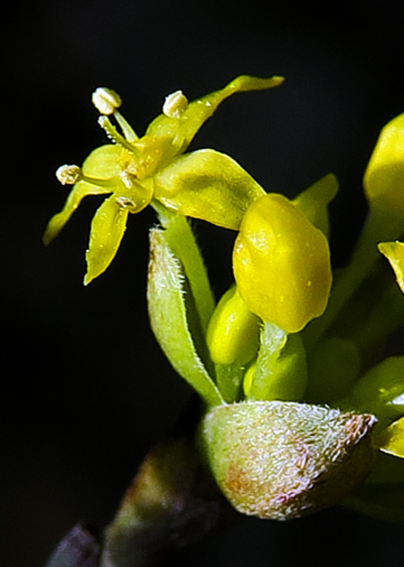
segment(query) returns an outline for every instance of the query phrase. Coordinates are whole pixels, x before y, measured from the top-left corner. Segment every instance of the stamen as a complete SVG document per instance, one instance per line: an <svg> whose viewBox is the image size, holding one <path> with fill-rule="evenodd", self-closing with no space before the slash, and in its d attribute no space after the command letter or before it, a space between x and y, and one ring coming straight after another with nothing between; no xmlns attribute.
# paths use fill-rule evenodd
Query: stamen
<svg viewBox="0 0 404 567"><path fill-rule="evenodd" d="M73 185L83 177L81 168L76 165L63 165L58 168L56 172L56 176L62 185Z"/></svg>
<svg viewBox="0 0 404 567"><path fill-rule="evenodd" d="M188 108L188 100L182 92L183 91L179 90L167 96L164 103L163 108L163 112L167 117L174 118L180 118Z"/></svg>
<svg viewBox="0 0 404 567"><path fill-rule="evenodd" d="M129 189L133 188L135 184L138 185L136 182L136 176L126 170L122 170L120 174L120 177L124 185Z"/></svg>
<svg viewBox="0 0 404 567"><path fill-rule="evenodd" d="M114 91L110 89L103 87L99 87L92 95L92 101L94 105L99 112L104 115L109 115L114 113L116 109L121 106L122 101L119 95Z"/></svg>
<svg viewBox="0 0 404 567"><path fill-rule="evenodd" d="M109 138L114 142L124 147L133 153L138 153L138 151L128 140L118 133L117 129L112 125L108 117L104 115L101 115L98 120L99 125L103 128Z"/></svg>
<svg viewBox="0 0 404 567"><path fill-rule="evenodd" d="M135 210L136 208L136 204L133 200L129 198L124 196L121 196L116 198L116 201L119 206L123 208L127 208Z"/></svg>
<svg viewBox="0 0 404 567"><path fill-rule="evenodd" d="M128 142L133 142L138 140L139 138L133 129L123 116L116 110L115 110L113 114L116 120L120 126L125 137Z"/></svg>

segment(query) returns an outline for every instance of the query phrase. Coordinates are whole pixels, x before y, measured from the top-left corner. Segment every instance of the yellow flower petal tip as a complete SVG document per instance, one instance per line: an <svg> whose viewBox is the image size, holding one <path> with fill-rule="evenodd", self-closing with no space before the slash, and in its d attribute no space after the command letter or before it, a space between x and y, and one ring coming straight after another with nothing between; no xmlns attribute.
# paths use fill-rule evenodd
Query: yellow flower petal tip
<svg viewBox="0 0 404 567"><path fill-rule="evenodd" d="M379 440L379 449L383 452L400 458L404 458L404 417L394 422L380 435Z"/></svg>
<svg viewBox="0 0 404 567"><path fill-rule="evenodd" d="M384 242L379 244L378 247L379 251L387 258L395 274L397 282L402 292L404 293L404 243L397 241L395 242Z"/></svg>
<svg viewBox="0 0 404 567"><path fill-rule="evenodd" d="M314 227L303 212L284 196L276 194L267 194L257 199L248 210L243 219L233 252L233 270L238 289L250 310L264 320L273 323L285 331L292 333L299 332L312 319L321 315L327 306L332 280L328 242L323 233Z"/></svg>

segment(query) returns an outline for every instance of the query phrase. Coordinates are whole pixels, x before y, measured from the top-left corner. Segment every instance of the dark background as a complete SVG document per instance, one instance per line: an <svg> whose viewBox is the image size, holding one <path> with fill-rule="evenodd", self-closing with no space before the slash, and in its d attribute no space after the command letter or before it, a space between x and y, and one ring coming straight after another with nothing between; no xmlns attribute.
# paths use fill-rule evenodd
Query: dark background
<svg viewBox="0 0 404 567"><path fill-rule="evenodd" d="M62 207L67 192L54 178L54 170L63 163L81 163L89 152L105 141L89 99L96 86L111 86L124 97L123 113L140 133L161 108L164 96L180 87L190 99L217 89L239 74L286 75L287 83L274 91L237 95L225 103L199 133L192 147L211 147L234 156L268 190L293 195L332 170L340 179L341 191L331 210L334 226L331 242L335 266L344 263L365 212L360 180L381 125L404 109L404 2L381 1L300 2L193 0L52 0L15 4L2 18L2 167L0 222L2 325L3 442L0 485L1 541L0 564L6 567L41 567L60 538L81 518L102 526L109 521L143 454L172 425L190 393L170 369L148 329L145 302L145 279L147 263L147 229L155 222L151 210L132 218L119 253L108 272L85 289L81 284L90 219L100 200L88 198L58 239L46 250L40 241L48 218ZM283 524L248 520L181 553L177 565L285 566L302 565L387 565L402 561L403 527L334 509L304 520ZM230 281L230 269L223 271L230 259L232 234L200 225L199 232L217 295L223 291Z"/></svg>

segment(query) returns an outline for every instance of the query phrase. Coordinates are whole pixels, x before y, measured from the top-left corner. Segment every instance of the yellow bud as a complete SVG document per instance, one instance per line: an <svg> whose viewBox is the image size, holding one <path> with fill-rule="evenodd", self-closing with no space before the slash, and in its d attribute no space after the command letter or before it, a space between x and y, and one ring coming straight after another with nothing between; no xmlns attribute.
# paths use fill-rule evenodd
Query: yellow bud
<svg viewBox="0 0 404 567"><path fill-rule="evenodd" d="M312 319L321 315L324 311L327 305L332 279L328 243L323 233L312 225L303 212L284 196L276 194L267 194L257 199L249 208L243 219L233 252L233 270L238 289L250 310L264 320L272 323L289 333L299 332Z"/></svg>
<svg viewBox="0 0 404 567"><path fill-rule="evenodd" d="M215 310L209 324L207 334L207 342L212 360L217 364L233 365L235 364L242 365L251 360L258 350L259 342L259 319L248 308L234 286L222 297Z"/></svg>
<svg viewBox="0 0 404 567"><path fill-rule="evenodd" d="M377 207L395 213L399 212L404 214L404 114L401 114L388 123L382 130L370 160L364 176L364 187L366 196L373 208Z"/></svg>

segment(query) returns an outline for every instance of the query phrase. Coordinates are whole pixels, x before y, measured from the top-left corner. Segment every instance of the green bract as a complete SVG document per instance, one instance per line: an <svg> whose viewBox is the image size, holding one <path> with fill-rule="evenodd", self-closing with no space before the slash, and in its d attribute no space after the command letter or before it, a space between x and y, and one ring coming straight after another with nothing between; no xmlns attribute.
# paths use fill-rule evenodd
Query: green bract
<svg viewBox="0 0 404 567"><path fill-rule="evenodd" d="M232 158L211 150L203 150L178 158L187 148L201 126L214 112L221 102L236 92L267 89L280 85L283 80L280 76L264 79L241 75L224 88L189 103L181 92L168 96L161 114L150 124L143 137L139 138L116 109L121 102L117 94L108 89L97 89L93 97L93 102L101 113L100 123L114 143L96 149L85 161L81 170L75 166L64 166L58 170L60 180L65 184L75 183L63 210L52 218L45 232L44 241L48 243L55 238L86 195L111 194L98 210L93 220L87 257L88 270L84 280L86 284L103 272L114 258L125 231L128 214L139 212L155 199L170 209L195 218L201 218L228 228L237 229L247 208L264 191ZM119 134L108 119L107 114L113 114L121 127L124 135Z"/></svg>
<svg viewBox="0 0 404 567"><path fill-rule="evenodd" d="M323 407L293 402L247 402L212 409L204 418L201 429L201 437L208 462L222 491L236 509L243 513L269 519L287 520L317 511L338 501L370 473L374 457L370 434L375 422L374 416L345 413Z"/></svg>

